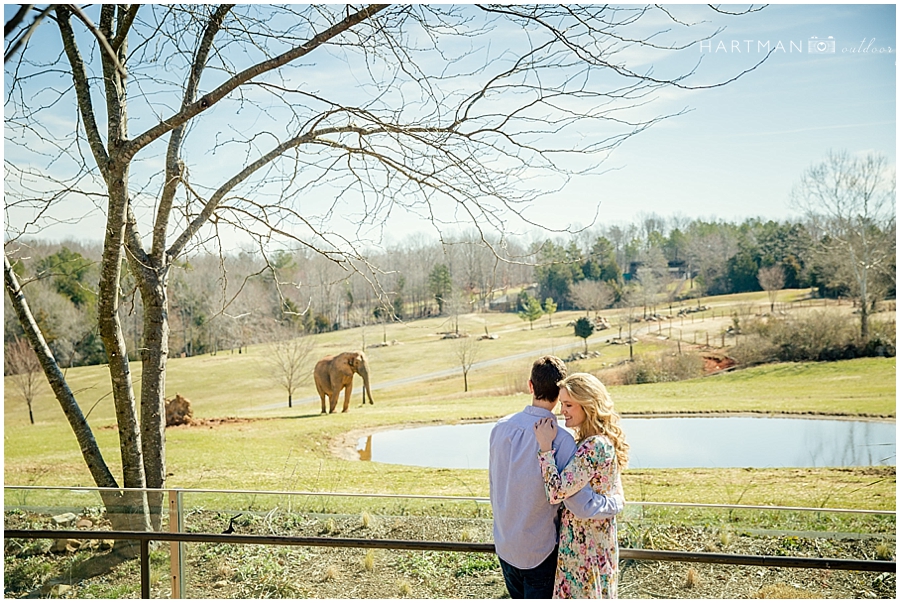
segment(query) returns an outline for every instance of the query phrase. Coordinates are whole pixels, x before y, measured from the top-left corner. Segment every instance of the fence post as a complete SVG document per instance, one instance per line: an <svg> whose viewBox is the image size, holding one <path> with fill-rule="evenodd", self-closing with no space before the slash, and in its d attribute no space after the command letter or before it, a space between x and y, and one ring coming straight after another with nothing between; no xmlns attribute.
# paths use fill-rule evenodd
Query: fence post
<svg viewBox="0 0 900 603"><path fill-rule="evenodd" d="M143 600L150 600L150 571L149 548L149 539L144 538L140 540L140 557L141 579L141 594Z"/></svg>
<svg viewBox="0 0 900 603"><path fill-rule="evenodd" d="M183 597L183 580L184 576L183 549L183 542L170 541L170 548L171 598L179 599ZM177 490L169 490L169 531L174 533L183 532L182 493Z"/></svg>

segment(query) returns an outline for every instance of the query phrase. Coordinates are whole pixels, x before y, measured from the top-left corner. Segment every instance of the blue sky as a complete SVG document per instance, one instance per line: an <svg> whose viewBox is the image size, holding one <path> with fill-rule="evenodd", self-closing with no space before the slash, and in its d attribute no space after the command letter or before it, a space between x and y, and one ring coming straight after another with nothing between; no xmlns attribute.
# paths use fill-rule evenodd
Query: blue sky
<svg viewBox="0 0 900 603"><path fill-rule="evenodd" d="M762 66L723 88L671 94L656 107L691 108L691 113L668 120L629 140L607 160L607 167L616 169L578 191L566 191L566 202L580 205L585 216L593 215L593 203L601 201L599 222L627 222L642 213L681 214L691 217L716 217L729 220L757 216L781 220L795 215L789 207L790 189L808 166L823 159L829 149L861 153L872 151L884 154L892 164L896 161L896 15L895 5L770 5L762 11L726 21L727 29L702 46L680 52L702 58L698 72L706 82L741 71L764 55L767 41L772 49L781 41L786 51L776 51ZM829 35L834 38L834 53L809 54L808 43L813 36L827 43ZM873 49L889 49L890 53L873 53Z"/></svg>
<svg viewBox="0 0 900 603"><path fill-rule="evenodd" d="M696 67L695 83L721 83L760 61L768 49L776 49L763 65L724 87L701 90L666 90L645 110L647 115L690 111L667 120L626 141L605 160L603 174L573 179L563 191L546 196L525 212L534 221L551 228L584 225L598 214L597 224L627 223L649 213L735 220L756 216L780 220L795 216L789 206L790 190L806 168L823 159L830 149L862 154L871 151L886 155L892 164L896 158L896 5L776 5L738 18L714 14L706 5L672 5L671 10L683 21L707 21L698 29L709 32L722 25L726 28L705 43L666 54L643 50L633 54L631 65L663 74ZM416 217L395 212L388 223L386 242L400 241L411 232L434 233L427 224ZM78 225L59 225L41 232L47 238L84 237L87 232L102 237L102 222L97 215ZM356 225L337 220L331 226L352 233ZM822 52L810 52L810 39L821 44ZM517 232L527 232L528 226L518 225ZM50 35L52 26L41 32Z"/></svg>

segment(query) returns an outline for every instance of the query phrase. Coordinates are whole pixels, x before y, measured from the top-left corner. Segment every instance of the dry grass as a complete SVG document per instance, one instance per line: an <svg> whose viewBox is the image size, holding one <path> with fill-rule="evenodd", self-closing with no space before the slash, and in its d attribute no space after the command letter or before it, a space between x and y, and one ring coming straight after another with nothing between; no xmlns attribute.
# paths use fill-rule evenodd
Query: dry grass
<svg viewBox="0 0 900 603"><path fill-rule="evenodd" d="M326 581L337 581L340 577L340 572L339 568L335 565L329 565L325 570L323 579Z"/></svg>
<svg viewBox="0 0 900 603"><path fill-rule="evenodd" d="M814 599L823 598L820 594L785 584L779 583L765 586L757 592L755 598L764 599Z"/></svg>
<svg viewBox="0 0 900 603"><path fill-rule="evenodd" d="M699 574L696 569L692 567L688 571L685 580L685 588L692 589L700 586L701 582Z"/></svg>
<svg viewBox="0 0 900 603"><path fill-rule="evenodd" d="M370 572L375 572L375 550L371 549L367 551L362 563L364 570Z"/></svg>
<svg viewBox="0 0 900 603"><path fill-rule="evenodd" d="M877 545L875 549L876 557L881 560L889 560L893 558L893 548L890 543L886 542L882 542Z"/></svg>

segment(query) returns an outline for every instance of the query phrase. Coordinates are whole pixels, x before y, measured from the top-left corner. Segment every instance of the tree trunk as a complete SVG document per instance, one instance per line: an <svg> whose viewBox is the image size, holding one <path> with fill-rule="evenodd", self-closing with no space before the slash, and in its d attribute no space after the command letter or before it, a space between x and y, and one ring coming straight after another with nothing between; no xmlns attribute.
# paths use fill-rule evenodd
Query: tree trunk
<svg viewBox="0 0 900 603"><path fill-rule="evenodd" d="M867 300L863 299L860 305L860 333L861 343L864 345L869 339L868 316L869 312Z"/></svg>
<svg viewBox="0 0 900 603"><path fill-rule="evenodd" d="M168 344L169 336L167 287L167 267L158 265L155 259L130 253L132 271L138 279L144 309L144 341L141 347L142 374L141 379L141 437L144 473L148 488L161 489L165 487L166 472L165 455L165 413L166 369L169 350ZM150 493L149 507L152 527L156 530L160 529L163 504L163 492Z"/></svg>
<svg viewBox="0 0 900 603"><path fill-rule="evenodd" d="M35 321L16 277L6 256L4 256L5 285L15 312L25 335L39 359L44 373L75 435L87 467L96 485L101 488L119 488L118 484L108 467L90 428L60 368ZM115 490L101 490L100 495L114 530L146 530L149 526L144 523L144 515L133 511L142 509L141 495ZM135 554L138 548L126 540L116 543L117 552L129 556Z"/></svg>
<svg viewBox="0 0 900 603"><path fill-rule="evenodd" d="M127 205L125 169L110 175L108 214L108 221L101 264L98 303L98 320L100 336L107 354L117 422L125 488L147 488L143 463L142 446L130 369L118 311L118 289L121 276L121 267ZM149 513L146 497L139 493L126 493L123 512L134 517L135 529L150 530Z"/></svg>

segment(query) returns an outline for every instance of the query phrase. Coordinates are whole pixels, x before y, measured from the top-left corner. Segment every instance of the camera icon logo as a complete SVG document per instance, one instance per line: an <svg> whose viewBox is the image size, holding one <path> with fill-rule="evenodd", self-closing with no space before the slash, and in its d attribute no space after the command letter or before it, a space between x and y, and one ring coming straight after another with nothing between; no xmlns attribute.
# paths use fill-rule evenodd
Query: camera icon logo
<svg viewBox="0 0 900 603"><path fill-rule="evenodd" d="M824 54L835 53L835 43L834 39L831 35L826 39L821 40L817 37L813 36L808 41L808 54Z"/></svg>

